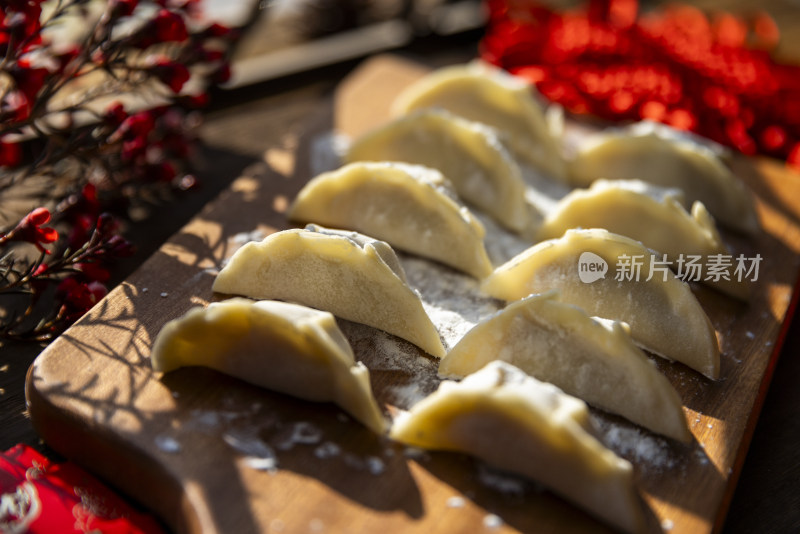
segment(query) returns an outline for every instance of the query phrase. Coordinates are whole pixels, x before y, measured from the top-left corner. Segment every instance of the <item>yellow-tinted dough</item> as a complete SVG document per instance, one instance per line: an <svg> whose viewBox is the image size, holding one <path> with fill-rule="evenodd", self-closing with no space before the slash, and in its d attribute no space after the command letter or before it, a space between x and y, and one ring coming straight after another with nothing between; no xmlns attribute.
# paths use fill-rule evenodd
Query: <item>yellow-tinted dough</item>
<svg viewBox="0 0 800 534"><path fill-rule="evenodd" d="M310 225L304 230L295 229L274 233L260 242L250 242L237 251L215 279L213 290L221 293L241 295L253 298L286 300L328 311L340 317L377 328L407 340L434 356L442 357L445 351L438 333L423 307L419 296L406 282L405 275L394 252L388 244L353 232L334 232Z"/></svg>
<svg viewBox="0 0 800 534"><path fill-rule="evenodd" d="M540 240L560 237L570 228L603 228L611 232L626 236L641 242L646 246L675 260L680 254L705 255L727 253L712 218L701 202L693 203L691 214L685 210L678 197L667 192L658 199L648 192L643 182L626 183L626 181L597 180L587 189L573 191L559 201L556 207L546 218L537 235Z"/></svg>
<svg viewBox="0 0 800 534"><path fill-rule="evenodd" d="M562 301L577 305L592 315L625 322L630 325L632 337L641 347L668 359L678 361L713 379L718 378L720 362L719 348L714 328L688 285L677 278L666 265L659 265L656 257L638 242L600 229L568 230L562 238L542 242L524 251L496 269L482 284L482 290L496 298L512 301L555 288L560 288ZM591 268L590 264L607 269L601 278L599 271L578 271ZM640 266L637 278L635 264Z"/></svg>
<svg viewBox="0 0 800 534"><path fill-rule="evenodd" d="M236 377L256 385L311 401L335 403L376 433L383 433L387 426L372 392L367 367L354 360L352 349L330 313L288 303L273 301L253 301L241 298L209 304L208 308L193 308L182 317L167 323L156 338L151 357L152 368L158 372L168 372L184 366L205 366Z"/></svg>
<svg viewBox="0 0 800 534"><path fill-rule="evenodd" d="M571 179L576 186L586 187L597 178L618 179L638 179L657 185L682 189L688 202L700 201L723 226L752 234L758 231L759 223L750 191L725 165L713 151L696 143L684 140L669 139L657 133L638 134L626 132L599 133L580 147L570 167Z"/></svg>
<svg viewBox="0 0 800 534"><path fill-rule="evenodd" d="M289 219L302 222L315 222L326 226L354 230L387 242L394 248L436 260L478 278L486 277L493 269L483 244L484 227L467 209L456 202L449 191L450 184L439 171L422 166L392 162L357 162L313 178L299 193L289 211Z"/></svg>
<svg viewBox="0 0 800 534"><path fill-rule="evenodd" d="M440 170L452 184L461 199L485 212L511 231L520 232L528 230L533 218L530 207L525 200L525 187L519 167L502 144L494 130L480 123L468 121L442 110L421 110L395 120L354 140L345 157L346 162L365 161L397 161L419 164Z"/></svg>
<svg viewBox="0 0 800 534"><path fill-rule="evenodd" d="M521 160L545 171L550 177L566 181L566 165L557 142L548 125L542 107L533 96L535 89L524 80L488 64L476 61L465 65L453 65L436 70L405 89L394 102L392 111L396 117L419 109L432 108L441 108L472 121L484 123L498 130L503 140Z"/></svg>
<svg viewBox="0 0 800 534"><path fill-rule="evenodd" d="M395 420L390 432L391 438L409 445L431 449L467 452L496 467L521 474L536 480L610 524L627 532L641 532L644 524L642 505L634 487L632 466L605 447L590 434L587 408L585 403L564 393L556 387L527 376L518 369L504 362L496 361L458 383L444 381L436 392L414 405L408 414Z"/></svg>
<svg viewBox="0 0 800 534"><path fill-rule="evenodd" d="M560 301L557 289L543 294L533 295L513 303L473 328L452 348L440 363L439 374L445 377L459 378L477 371L493 360L506 361L541 381L552 383L564 391L606 411L617 414L654 431L684 442L690 441L691 437L677 392L641 350L635 346L624 323L593 319L580 308Z"/></svg>
<svg viewBox="0 0 800 534"><path fill-rule="evenodd" d="M731 256L722 240L713 219L701 202L695 200L690 214L683 208L681 190L656 188L638 180L601 180L594 181L589 189L573 191L559 201L556 207L546 218L537 235L538 240L560 237L569 228L601 228L639 241L647 247L667 257L674 267L681 258L685 260L692 256L702 257L702 263L708 263L708 257L715 255ZM748 300L750 292L750 282L732 279L707 280L703 277L701 282L736 298Z"/></svg>

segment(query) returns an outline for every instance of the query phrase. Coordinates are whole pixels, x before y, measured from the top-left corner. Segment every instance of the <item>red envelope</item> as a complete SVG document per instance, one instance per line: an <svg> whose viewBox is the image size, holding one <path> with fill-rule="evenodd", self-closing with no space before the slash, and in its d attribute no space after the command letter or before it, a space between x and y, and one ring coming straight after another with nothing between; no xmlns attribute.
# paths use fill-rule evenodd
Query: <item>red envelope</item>
<svg viewBox="0 0 800 534"><path fill-rule="evenodd" d="M166 534L164 530L154 518L138 511L115 494L95 478L70 462L53 463L36 451L26 445L17 445L0 455L0 534L68 534L75 533L120 534Z"/></svg>

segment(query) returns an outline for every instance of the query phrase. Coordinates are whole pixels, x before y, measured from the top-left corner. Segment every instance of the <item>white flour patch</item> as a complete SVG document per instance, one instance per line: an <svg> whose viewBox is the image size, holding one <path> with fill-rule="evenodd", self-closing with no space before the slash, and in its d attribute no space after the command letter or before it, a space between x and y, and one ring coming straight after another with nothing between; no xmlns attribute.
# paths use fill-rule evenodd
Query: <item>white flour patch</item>
<svg viewBox="0 0 800 534"><path fill-rule="evenodd" d="M642 429L622 423L613 422L597 414L592 413L591 419L594 426L599 432L601 441L620 456L625 458L643 468L658 471L672 469L678 464L678 460L674 454L667 439L658 436Z"/></svg>
<svg viewBox="0 0 800 534"><path fill-rule="evenodd" d="M314 455L318 458L323 459L330 458L338 456L341 452L341 448L338 444L328 441L326 441L318 446L314 451Z"/></svg>
<svg viewBox="0 0 800 534"><path fill-rule="evenodd" d="M458 496L451 496L446 502L446 506L449 508L462 508L466 505L466 500L462 497Z"/></svg>
<svg viewBox="0 0 800 534"><path fill-rule="evenodd" d="M343 158L348 149L351 142L348 136L330 131L315 136L311 141L310 154L310 168L312 176L338 169L342 164Z"/></svg>
<svg viewBox="0 0 800 534"><path fill-rule="evenodd" d="M263 231L258 229L256 229L249 232L241 232L236 234L231 238L231 242L236 245L238 248L249 242L260 242L266 237Z"/></svg>
<svg viewBox="0 0 800 534"><path fill-rule="evenodd" d="M447 349L452 348L471 328L503 307L502 302L485 295L480 291L478 280L436 263L401 253L399 256L407 277L409 285L418 291L422 299L425 310L438 330Z"/></svg>
<svg viewBox="0 0 800 534"><path fill-rule="evenodd" d="M439 359L425 354L415 346L401 339L371 327L347 321L339 320L339 325L352 346L357 359L362 361L369 368L371 377L375 380L382 375L390 376L383 388L375 391L380 403L386 403L402 409L407 409L418 401L436 390L440 382L437 374Z"/></svg>
<svg viewBox="0 0 800 534"><path fill-rule="evenodd" d="M181 445L175 438L168 436L163 435L159 435L154 438L155 444L161 451L173 454L177 453L181 451Z"/></svg>
<svg viewBox="0 0 800 534"><path fill-rule="evenodd" d="M483 522L484 526L491 529L495 529L501 527L504 523L502 518L495 514L488 514L484 517Z"/></svg>
<svg viewBox="0 0 800 534"><path fill-rule="evenodd" d="M518 496L523 494L529 485L529 481L518 476L500 471L492 468L482 463L478 463L478 480L484 486L504 494Z"/></svg>
<svg viewBox="0 0 800 534"><path fill-rule="evenodd" d="M226 431L221 438L233 449L237 452L243 455L243 461L248 467L258 470L273 472L278 469L278 458L273 449L259 437L255 429L247 428L249 429L233 429Z"/></svg>
<svg viewBox="0 0 800 534"><path fill-rule="evenodd" d="M280 450L290 450L296 445L312 445L320 442L323 435L322 430L309 422L299 421L292 424L280 434L277 440L276 447Z"/></svg>
<svg viewBox="0 0 800 534"><path fill-rule="evenodd" d="M496 222L485 214L475 211L474 215L478 218L483 225L486 231L484 239L484 244L488 255L494 267L499 266L533 245L532 241L511 232L503 228Z"/></svg>

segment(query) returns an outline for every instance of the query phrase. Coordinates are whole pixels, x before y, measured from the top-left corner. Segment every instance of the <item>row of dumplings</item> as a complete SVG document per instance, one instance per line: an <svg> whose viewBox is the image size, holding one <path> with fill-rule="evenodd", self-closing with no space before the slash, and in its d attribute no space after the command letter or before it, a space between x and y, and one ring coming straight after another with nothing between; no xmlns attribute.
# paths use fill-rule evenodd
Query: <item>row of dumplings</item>
<svg viewBox="0 0 800 534"><path fill-rule="evenodd" d="M395 419L389 429L389 438L411 446L468 453L496 467L531 477L618 529L632 533L641 532L645 523L643 505L635 489L632 464L618 457L594 437L586 403L551 384L539 380L503 361L493 361L459 382L443 381L438 390ZM333 402L375 433L385 434L389 426L372 392L368 370L356 357L331 313L291 303L268 300L255 301L236 297L189 311L184 317L167 323L158 336L151 357L155 372L168 372L183 366L206 366L265 388L315 402Z"/></svg>
<svg viewBox="0 0 800 534"><path fill-rule="evenodd" d="M711 379L719 376L719 349L714 328L688 286L667 269L659 277L625 282L606 277L587 283L579 281L579 257L587 252L611 265L620 257L643 257L645 272L662 258L688 254L707 256L726 252L713 217L738 231L753 233L759 228L748 192L708 148L655 134L607 134L579 147L571 162L562 157L558 137L525 83L485 65L473 64L438 70L407 90L395 104L400 117L352 142L341 168L314 177L296 197L288 216L309 226L280 232L239 249L215 279L214 292L247 297L210 304L166 325L158 336L151 359L154 370L164 372L187 365L205 365L262 386L313 401L333 401L374 432L385 433L388 426L371 391L368 369L356 359L334 316L369 325L409 341L440 360L439 375L445 379L438 391L392 422L389 436L409 445L469 452L496 466L533 477L623 531L640 531L644 521L630 466L592 436L585 402L671 438L685 443L692 440L678 394L641 349L687 365ZM394 248L447 265L481 281L481 291L509 304L477 325L447 352L419 296L408 282ZM487 215L504 228L531 241L531 247L495 268L484 246L486 230L473 211ZM561 185L586 186L555 197L549 208L533 199L531 173ZM717 283L717 289L746 300L746 284ZM503 442L521 449L504 450Z"/></svg>

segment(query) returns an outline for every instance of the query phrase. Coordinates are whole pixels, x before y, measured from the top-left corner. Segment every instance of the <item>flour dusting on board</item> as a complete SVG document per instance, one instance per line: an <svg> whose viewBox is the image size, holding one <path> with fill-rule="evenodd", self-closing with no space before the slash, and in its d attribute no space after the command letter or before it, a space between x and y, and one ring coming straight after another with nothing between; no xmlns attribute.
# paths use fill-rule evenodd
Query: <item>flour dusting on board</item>
<svg viewBox="0 0 800 534"><path fill-rule="evenodd" d="M518 475L504 472L493 468L483 463L478 463L477 469L479 482L484 486L509 496L521 496L534 484Z"/></svg>
<svg viewBox="0 0 800 534"><path fill-rule="evenodd" d="M273 448L259 438L256 429L251 428L245 429L232 429L223 434L223 440L235 450L243 455L243 462L249 467L254 469L272 472L276 471L278 466L278 459Z"/></svg>
<svg viewBox="0 0 800 534"><path fill-rule="evenodd" d="M346 153L351 143L351 139L344 134L327 131L319 134L311 139L310 154L310 167L311 177L327 172L335 170L342 165L343 157Z"/></svg>
<svg viewBox="0 0 800 534"><path fill-rule="evenodd" d="M639 468L658 472L675 468L679 462L679 458L667 439L658 436L647 431L626 423L613 421L606 414L592 413L591 419L594 427L598 432L602 442L620 456L636 464Z"/></svg>
<svg viewBox="0 0 800 534"><path fill-rule="evenodd" d="M425 354L418 348L406 341L371 327L339 319L339 326L349 341L356 355L369 369L373 383L382 382L383 386L374 390L380 404L386 404L406 409L436 390L440 382L438 375L438 359Z"/></svg>
<svg viewBox="0 0 800 534"><path fill-rule="evenodd" d="M447 267L424 259L405 254L398 254L410 285L419 292L425 309L443 339L446 348L452 348L470 329L502 308L502 302L482 294L477 280Z"/></svg>
<svg viewBox="0 0 800 534"><path fill-rule="evenodd" d="M154 439L156 445L158 449L164 452L173 454L181 452L181 446L179 442L174 438L170 436L162 435L157 435Z"/></svg>
<svg viewBox="0 0 800 534"><path fill-rule="evenodd" d="M323 436L322 430L310 423L305 421L299 421L293 423L280 434L277 444L277 448L284 451L292 449L296 445L309 445L318 444L321 440Z"/></svg>

